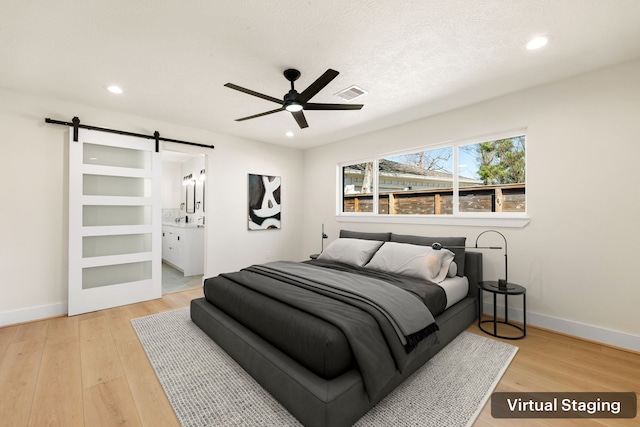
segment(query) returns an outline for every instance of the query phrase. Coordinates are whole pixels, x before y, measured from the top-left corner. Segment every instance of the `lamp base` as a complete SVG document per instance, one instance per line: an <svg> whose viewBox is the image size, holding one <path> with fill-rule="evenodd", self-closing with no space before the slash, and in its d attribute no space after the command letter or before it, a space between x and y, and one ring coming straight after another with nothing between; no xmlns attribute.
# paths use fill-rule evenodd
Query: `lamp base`
<svg viewBox="0 0 640 427"><path fill-rule="evenodd" d="M500 279L496 282L494 282L489 285L490 287L495 288L501 290L512 290L516 288L510 284L504 279Z"/></svg>

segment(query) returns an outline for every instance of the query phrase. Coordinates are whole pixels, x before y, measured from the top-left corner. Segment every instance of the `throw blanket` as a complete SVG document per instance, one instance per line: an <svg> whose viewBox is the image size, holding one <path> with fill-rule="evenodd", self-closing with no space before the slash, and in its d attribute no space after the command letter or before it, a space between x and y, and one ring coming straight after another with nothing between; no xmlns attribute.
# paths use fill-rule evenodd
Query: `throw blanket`
<svg viewBox="0 0 640 427"><path fill-rule="evenodd" d="M412 277L372 270L364 267L359 267L334 261L314 259L303 262L304 263L335 270L348 272L381 280L391 284L413 294L421 300L427 307L434 317L438 316L446 309L447 303L447 297L443 288L435 283Z"/></svg>
<svg viewBox="0 0 640 427"><path fill-rule="evenodd" d="M291 278L297 278L291 283L324 295L333 297L352 304L357 301L368 305L371 309L379 311L390 322L407 353L414 349L418 342L437 330L434 317L423 303L414 296L393 285L367 277L317 269L307 264L283 261L279 261L248 267L248 271L259 271L266 275Z"/></svg>
<svg viewBox="0 0 640 427"><path fill-rule="evenodd" d="M409 351L419 345L422 350L437 342L437 337L434 333L438 328L432 315L423 303L415 296L389 283L370 277L363 277L356 274L335 271L302 263L286 262L274 262L245 268L239 272L220 275L230 280L298 308L333 324L340 328L347 338L359 367L367 393L372 399L381 391L397 370L402 371L413 358Z"/></svg>

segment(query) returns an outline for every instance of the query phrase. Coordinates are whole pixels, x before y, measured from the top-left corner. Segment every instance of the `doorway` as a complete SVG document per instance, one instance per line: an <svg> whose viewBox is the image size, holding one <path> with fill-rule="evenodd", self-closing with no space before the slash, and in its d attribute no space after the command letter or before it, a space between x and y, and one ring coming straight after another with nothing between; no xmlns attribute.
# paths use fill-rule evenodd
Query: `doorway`
<svg viewBox="0 0 640 427"><path fill-rule="evenodd" d="M162 294L176 292L202 286L204 274L204 244L206 233L205 213L206 207L205 191L206 185L206 155L166 149L162 151Z"/></svg>

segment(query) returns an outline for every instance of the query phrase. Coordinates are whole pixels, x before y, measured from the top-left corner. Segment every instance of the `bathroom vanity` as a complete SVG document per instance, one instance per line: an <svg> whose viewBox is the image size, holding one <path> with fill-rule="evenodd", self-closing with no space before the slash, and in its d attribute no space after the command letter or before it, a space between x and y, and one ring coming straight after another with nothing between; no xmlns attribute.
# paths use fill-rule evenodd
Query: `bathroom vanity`
<svg viewBox="0 0 640 427"><path fill-rule="evenodd" d="M164 223L162 226L162 253L163 261L171 265L184 273L184 276L189 276L203 274L204 270L204 227L194 224L185 223L171 224Z"/></svg>

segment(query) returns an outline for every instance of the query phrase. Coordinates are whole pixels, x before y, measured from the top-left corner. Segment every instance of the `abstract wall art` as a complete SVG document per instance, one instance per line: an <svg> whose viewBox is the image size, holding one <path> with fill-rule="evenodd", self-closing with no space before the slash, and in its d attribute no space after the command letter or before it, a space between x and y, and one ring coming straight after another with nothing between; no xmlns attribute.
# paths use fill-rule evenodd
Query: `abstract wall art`
<svg viewBox="0 0 640 427"><path fill-rule="evenodd" d="M248 185L248 230L281 229L281 177L264 175L249 174Z"/></svg>

